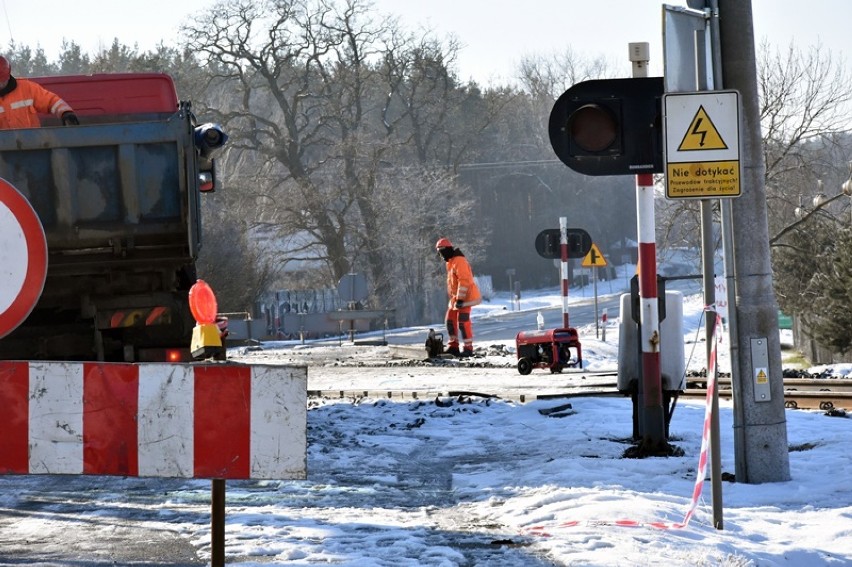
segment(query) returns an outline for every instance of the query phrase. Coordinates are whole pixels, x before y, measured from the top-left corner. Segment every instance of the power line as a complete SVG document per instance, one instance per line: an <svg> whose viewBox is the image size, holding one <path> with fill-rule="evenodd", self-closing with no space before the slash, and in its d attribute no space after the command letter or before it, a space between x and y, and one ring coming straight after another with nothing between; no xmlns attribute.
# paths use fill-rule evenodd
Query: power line
<svg viewBox="0 0 852 567"><path fill-rule="evenodd" d="M3 0L3 11L7 26L9 32L9 36L10 42L15 40L14 39L12 33L11 23L8 14L8 12L5 0Z"/></svg>
<svg viewBox="0 0 852 567"><path fill-rule="evenodd" d="M551 160L536 160L522 161L502 162L480 163L460 164L458 167L459 170L465 169L469 170L478 169L491 169L524 166L538 166L554 164L561 164L561 161L557 159Z"/></svg>

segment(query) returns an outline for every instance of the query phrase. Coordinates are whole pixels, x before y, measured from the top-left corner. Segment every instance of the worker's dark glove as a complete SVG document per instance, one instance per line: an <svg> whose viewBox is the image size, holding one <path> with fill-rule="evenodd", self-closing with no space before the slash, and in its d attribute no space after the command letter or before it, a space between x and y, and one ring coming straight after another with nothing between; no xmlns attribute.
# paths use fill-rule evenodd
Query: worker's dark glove
<svg viewBox="0 0 852 567"><path fill-rule="evenodd" d="M455 308L458 309L460 309L464 307L464 303L463 300L457 300L455 304Z"/></svg>
<svg viewBox="0 0 852 567"><path fill-rule="evenodd" d="M61 119L63 126L74 125L79 125L79 120L74 112L69 111L62 114Z"/></svg>

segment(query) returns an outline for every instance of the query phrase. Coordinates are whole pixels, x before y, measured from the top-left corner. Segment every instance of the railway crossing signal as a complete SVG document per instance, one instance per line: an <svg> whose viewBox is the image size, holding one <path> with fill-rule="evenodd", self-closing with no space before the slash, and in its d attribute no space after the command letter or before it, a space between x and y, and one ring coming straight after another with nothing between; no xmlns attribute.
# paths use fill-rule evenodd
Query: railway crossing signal
<svg viewBox="0 0 852 567"><path fill-rule="evenodd" d="M561 259L560 229L545 229L538 234L535 241L535 248L539 255L547 259ZM588 232L582 229L575 229L567 228L568 258L582 258L587 255L593 245L592 240Z"/></svg>
<svg viewBox="0 0 852 567"><path fill-rule="evenodd" d="M660 101L664 91L662 77L641 77L637 78L593 80L577 83L562 94L553 106L549 121L549 137L555 154L571 169L587 175L620 175L663 172L662 139Z"/></svg>

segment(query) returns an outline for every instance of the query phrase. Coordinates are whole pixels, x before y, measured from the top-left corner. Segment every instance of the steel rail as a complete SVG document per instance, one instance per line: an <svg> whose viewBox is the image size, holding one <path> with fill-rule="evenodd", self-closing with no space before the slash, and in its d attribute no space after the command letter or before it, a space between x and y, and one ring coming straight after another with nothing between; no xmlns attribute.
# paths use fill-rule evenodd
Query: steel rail
<svg viewBox="0 0 852 567"><path fill-rule="evenodd" d="M474 388L466 389L438 390L434 389L380 390L373 389L307 390L308 398L345 399L388 399L404 401L429 401L450 397L476 397L517 401L522 403L538 400L546 400L581 397L620 397L629 398L628 394L617 389L614 383L579 385L575 387L535 388L513 387L496 392L480 391ZM817 409L826 411L844 408L852 409L852 380L791 379L785 381L785 406L789 409ZM689 387L680 393L681 398L697 399L706 397L706 388L698 387L697 381L690 381ZM732 396L732 390L720 383L719 394L720 398L730 400Z"/></svg>

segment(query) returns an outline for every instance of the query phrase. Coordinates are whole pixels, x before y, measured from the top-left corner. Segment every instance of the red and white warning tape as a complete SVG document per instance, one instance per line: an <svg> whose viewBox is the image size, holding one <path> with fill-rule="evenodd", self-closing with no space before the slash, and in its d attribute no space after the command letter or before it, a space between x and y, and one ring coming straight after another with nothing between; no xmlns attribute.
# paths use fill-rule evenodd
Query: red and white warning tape
<svg viewBox="0 0 852 567"><path fill-rule="evenodd" d="M712 411L712 400L716 386L717 346L720 339L718 333L722 326L721 316L716 314L711 336L712 340L710 358L708 362L706 403L701 446L696 477L691 502L682 522L642 522L628 519L614 520L565 521L551 526L538 525L523 529L523 534L545 537L551 536L550 531L584 525L591 526L650 527L660 529L682 529L687 527L697 507L702 491L707 469Z"/></svg>

